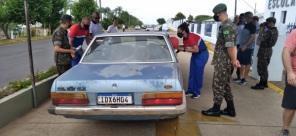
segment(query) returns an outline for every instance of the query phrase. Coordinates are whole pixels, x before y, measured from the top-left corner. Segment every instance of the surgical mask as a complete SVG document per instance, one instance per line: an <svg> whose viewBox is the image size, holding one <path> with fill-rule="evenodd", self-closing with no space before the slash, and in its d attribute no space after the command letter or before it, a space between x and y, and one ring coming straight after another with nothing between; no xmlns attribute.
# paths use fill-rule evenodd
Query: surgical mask
<svg viewBox="0 0 296 136"><path fill-rule="evenodd" d="M177 35L179 38L183 38L183 33L179 32L178 31Z"/></svg>
<svg viewBox="0 0 296 136"><path fill-rule="evenodd" d="M89 25L84 25L85 30L86 29L89 29Z"/></svg>
<svg viewBox="0 0 296 136"><path fill-rule="evenodd" d="M218 15L214 15L213 18L216 22L217 22L221 21L219 20L219 16Z"/></svg>

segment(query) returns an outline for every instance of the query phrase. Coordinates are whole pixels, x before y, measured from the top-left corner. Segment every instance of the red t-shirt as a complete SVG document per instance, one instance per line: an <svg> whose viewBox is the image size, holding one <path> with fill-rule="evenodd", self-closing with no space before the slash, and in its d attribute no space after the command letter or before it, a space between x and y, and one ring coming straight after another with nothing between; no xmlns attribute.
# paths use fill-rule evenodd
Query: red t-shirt
<svg viewBox="0 0 296 136"><path fill-rule="evenodd" d="M200 43L202 39L201 38L199 35L193 33L189 33L189 34L188 38L183 38L183 41L184 47L191 47L195 45L198 46Z"/></svg>
<svg viewBox="0 0 296 136"><path fill-rule="evenodd" d="M296 29L294 30L288 35L286 40L285 45L285 46L283 47L288 48L293 51L291 56L292 66L294 73L296 73Z"/></svg>
<svg viewBox="0 0 296 136"><path fill-rule="evenodd" d="M79 25L81 24L74 24L69 30L69 37L72 38L72 41L71 41L74 47L76 47L83 44L83 43L85 39L89 34L89 32L88 28L83 28Z"/></svg>

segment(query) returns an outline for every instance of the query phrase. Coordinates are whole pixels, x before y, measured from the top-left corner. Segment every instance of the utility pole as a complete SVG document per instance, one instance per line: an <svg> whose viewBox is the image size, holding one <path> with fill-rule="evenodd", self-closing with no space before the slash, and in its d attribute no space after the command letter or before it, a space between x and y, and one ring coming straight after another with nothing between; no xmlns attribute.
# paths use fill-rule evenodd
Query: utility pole
<svg viewBox="0 0 296 136"><path fill-rule="evenodd" d="M257 12L257 3L255 3L254 14L258 13Z"/></svg>
<svg viewBox="0 0 296 136"><path fill-rule="evenodd" d="M32 49L31 40L30 25L30 21L28 8L29 4L28 6L28 0L24 0L25 16L26 21L27 35L28 50L29 56L30 67L31 75L32 88L33 102L33 107L35 107L36 109L37 105L36 93L35 86L35 80L34 71L33 60Z"/></svg>
<svg viewBox="0 0 296 136"><path fill-rule="evenodd" d="M235 5L234 18L237 14L237 0L235 0Z"/></svg>

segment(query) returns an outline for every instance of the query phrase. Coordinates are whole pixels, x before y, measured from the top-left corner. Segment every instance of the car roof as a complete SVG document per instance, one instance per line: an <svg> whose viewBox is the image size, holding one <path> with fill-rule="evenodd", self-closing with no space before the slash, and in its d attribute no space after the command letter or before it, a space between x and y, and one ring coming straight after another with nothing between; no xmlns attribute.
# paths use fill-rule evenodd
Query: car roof
<svg viewBox="0 0 296 136"><path fill-rule="evenodd" d="M116 33L105 33L98 35L94 36L96 37L100 37L115 36L146 36L144 35L151 36L168 36L168 33L164 32L118 32Z"/></svg>

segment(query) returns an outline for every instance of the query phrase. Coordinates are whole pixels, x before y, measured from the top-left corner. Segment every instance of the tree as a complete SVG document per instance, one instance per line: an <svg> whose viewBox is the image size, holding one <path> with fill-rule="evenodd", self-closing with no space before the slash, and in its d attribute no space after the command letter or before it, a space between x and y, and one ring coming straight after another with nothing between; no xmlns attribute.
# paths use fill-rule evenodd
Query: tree
<svg viewBox="0 0 296 136"><path fill-rule="evenodd" d="M157 21L159 25L162 25L166 23L165 19L163 18L158 18Z"/></svg>
<svg viewBox="0 0 296 136"><path fill-rule="evenodd" d="M212 16L204 15L199 15L194 18L195 21L200 23L201 22L207 20L212 19Z"/></svg>
<svg viewBox="0 0 296 136"><path fill-rule="evenodd" d="M90 16L92 13L93 12L97 10L97 5L95 1L93 0L80 0L77 2L75 2L71 8L72 12L73 17L74 15L74 20L77 22L81 21L82 18L88 16Z"/></svg>
<svg viewBox="0 0 296 136"><path fill-rule="evenodd" d="M3 31L6 38L6 39L10 39L10 37L8 33L8 28L10 23L9 22L7 19L8 18L8 14L7 10L8 11L5 1L0 1L0 21L1 19L0 24L0 29Z"/></svg>
<svg viewBox="0 0 296 136"><path fill-rule="evenodd" d="M47 0L47 1L49 5L47 8L47 10L44 14L46 15L42 18L41 22L43 25L50 29L51 32L58 26L59 22L59 20L64 13L65 15L65 8L67 8L67 0Z"/></svg>
<svg viewBox="0 0 296 136"><path fill-rule="evenodd" d="M186 20L186 17L183 13L179 12L178 12L175 17L174 20L180 20L182 23L185 18Z"/></svg>
<svg viewBox="0 0 296 136"><path fill-rule="evenodd" d="M192 22L193 20L193 16L191 15L189 15L187 19L188 22Z"/></svg>

